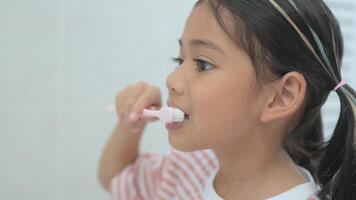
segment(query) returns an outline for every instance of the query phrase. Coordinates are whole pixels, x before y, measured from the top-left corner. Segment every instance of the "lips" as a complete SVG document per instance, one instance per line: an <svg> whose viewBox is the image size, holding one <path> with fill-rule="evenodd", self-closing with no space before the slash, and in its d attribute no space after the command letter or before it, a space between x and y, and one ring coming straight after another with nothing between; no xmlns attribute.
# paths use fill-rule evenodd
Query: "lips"
<svg viewBox="0 0 356 200"><path fill-rule="evenodd" d="M180 107L178 106L174 103L170 101L168 101L167 104L169 107L177 108L181 110L185 113L186 113L186 111Z"/></svg>

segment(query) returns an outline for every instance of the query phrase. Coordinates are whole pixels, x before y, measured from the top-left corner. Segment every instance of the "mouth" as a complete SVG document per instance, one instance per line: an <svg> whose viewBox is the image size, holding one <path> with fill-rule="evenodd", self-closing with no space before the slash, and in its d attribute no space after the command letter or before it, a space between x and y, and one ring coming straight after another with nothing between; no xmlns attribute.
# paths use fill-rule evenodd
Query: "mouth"
<svg viewBox="0 0 356 200"><path fill-rule="evenodd" d="M184 123L189 121L190 119L190 115L183 109L172 102L170 101L168 101L167 104L169 107L177 108L181 110L183 113L184 111L184 121L180 123Z"/></svg>
<svg viewBox="0 0 356 200"><path fill-rule="evenodd" d="M189 115L185 113L184 115L184 119L183 123L188 122L190 120L190 116Z"/></svg>

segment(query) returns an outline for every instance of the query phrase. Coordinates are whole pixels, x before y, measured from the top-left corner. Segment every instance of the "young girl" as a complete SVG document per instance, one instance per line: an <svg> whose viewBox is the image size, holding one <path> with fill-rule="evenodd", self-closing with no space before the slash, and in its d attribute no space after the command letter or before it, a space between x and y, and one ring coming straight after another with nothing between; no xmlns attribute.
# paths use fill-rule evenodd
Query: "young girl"
<svg viewBox="0 0 356 200"><path fill-rule="evenodd" d="M167 79L169 94L168 106L177 107L185 112L189 119L183 123L175 124L166 124L169 134L169 142L173 148L163 155L151 152L139 152L139 142L147 122L156 120L140 117L144 108L161 109L161 97L159 88L143 83L131 84L117 94L116 104L119 120L102 154L99 169L99 179L104 188L111 192L113 200L121 199L128 200L171 200L175 199L186 200L230 199L239 200L313 200L317 199L356 200L355 112L356 96L355 92L341 77L340 70L343 52L343 43L339 24L327 6L320 0L200 0L195 5L187 21L182 36L179 40L180 48L179 57L173 59L180 64ZM332 90L340 97L341 112L331 139L323 143L322 123L320 110Z"/></svg>

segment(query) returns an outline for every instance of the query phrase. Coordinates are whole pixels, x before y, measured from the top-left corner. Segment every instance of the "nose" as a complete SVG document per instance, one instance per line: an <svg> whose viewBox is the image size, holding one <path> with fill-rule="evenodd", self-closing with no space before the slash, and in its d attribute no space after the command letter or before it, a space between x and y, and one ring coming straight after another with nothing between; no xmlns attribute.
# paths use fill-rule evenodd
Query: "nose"
<svg viewBox="0 0 356 200"><path fill-rule="evenodd" d="M176 70L169 75L168 76L166 80L166 85L169 91L169 95L182 95L184 92L185 79L184 76L183 71L181 67L178 67Z"/></svg>

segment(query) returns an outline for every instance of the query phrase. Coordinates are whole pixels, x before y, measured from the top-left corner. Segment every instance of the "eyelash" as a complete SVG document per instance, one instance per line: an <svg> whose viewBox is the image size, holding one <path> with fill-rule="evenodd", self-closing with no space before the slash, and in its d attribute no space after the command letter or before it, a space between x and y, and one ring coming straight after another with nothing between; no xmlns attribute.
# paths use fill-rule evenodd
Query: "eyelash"
<svg viewBox="0 0 356 200"><path fill-rule="evenodd" d="M199 70L199 64L208 64L212 66L213 68L216 67L212 64L201 59L193 59L197 64L198 68L197 67L197 71L201 72L208 71L210 70ZM175 63L178 63L180 66L183 62L183 59L182 59L178 57L172 57L172 61Z"/></svg>

